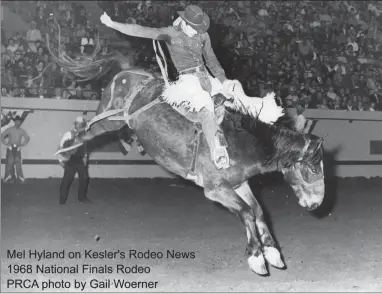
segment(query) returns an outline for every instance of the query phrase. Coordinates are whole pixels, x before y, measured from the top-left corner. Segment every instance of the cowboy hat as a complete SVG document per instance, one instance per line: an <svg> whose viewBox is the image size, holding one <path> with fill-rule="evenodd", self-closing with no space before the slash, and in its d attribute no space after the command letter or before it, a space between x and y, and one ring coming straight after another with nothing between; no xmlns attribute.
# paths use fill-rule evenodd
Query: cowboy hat
<svg viewBox="0 0 382 294"><path fill-rule="evenodd" d="M189 25L199 33L203 34L203 33L207 32L208 29L210 25L210 19L207 14L205 14L199 6L194 5L190 5L185 8L185 11L178 11L179 16Z"/></svg>
<svg viewBox="0 0 382 294"><path fill-rule="evenodd" d="M77 116L74 122L80 124L82 124L86 122L85 118L81 116Z"/></svg>

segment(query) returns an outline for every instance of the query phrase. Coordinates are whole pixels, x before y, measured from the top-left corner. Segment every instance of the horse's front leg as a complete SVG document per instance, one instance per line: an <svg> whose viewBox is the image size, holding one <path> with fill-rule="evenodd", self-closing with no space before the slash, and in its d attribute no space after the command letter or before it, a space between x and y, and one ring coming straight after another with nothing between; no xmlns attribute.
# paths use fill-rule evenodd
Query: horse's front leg
<svg viewBox="0 0 382 294"><path fill-rule="evenodd" d="M255 215L256 220L256 224L261 241L263 245L263 250L266 260L273 266L277 268L283 268L286 266L282 260L281 255L266 223L264 217L263 211L260 205L257 200L253 194L247 181L246 181L239 186L235 191L252 209Z"/></svg>
<svg viewBox="0 0 382 294"><path fill-rule="evenodd" d="M266 266L264 257L262 253L261 246L256 234L255 217L254 213L250 206L244 201L240 197L229 185L221 184L218 186L212 186L208 188L209 185L205 185L204 193L207 198L220 203L238 216L245 226L248 240L246 251L246 256L248 259L248 264L253 271L260 275L266 275L268 272Z"/></svg>

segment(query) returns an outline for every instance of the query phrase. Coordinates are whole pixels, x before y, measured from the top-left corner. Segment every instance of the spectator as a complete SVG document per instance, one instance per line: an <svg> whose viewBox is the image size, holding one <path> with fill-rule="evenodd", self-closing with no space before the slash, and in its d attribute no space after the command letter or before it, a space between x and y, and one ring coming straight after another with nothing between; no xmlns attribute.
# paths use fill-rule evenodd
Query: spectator
<svg viewBox="0 0 382 294"><path fill-rule="evenodd" d="M311 42L306 38L301 41L298 44L298 48L302 58L305 61L313 59L313 48Z"/></svg>
<svg viewBox="0 0 382 294"><path fill-rule="evenodd" d="M343 108L343 104L340 97L336 96L335 100L333 101L332 102L333 107L332 105L331 109L336 110L342 110Z"/></svg>
<svg viewBox="0 0 382 294"><path fill-rule="evenodd" d="M37 54L35 56L36 60L38 60L43 61L43 57L45 53L44 48L41 46L35 48L37 48Z"/></svg>
<svg viewBox="0 0 382 294"><path fill-rule="evenodd" d="M9 56L8 56L6 48L4 44L5 43L1 44L1 65L3 68L5 64L8 59Z"/></svg>
<svg viewBox="0 0 382 294"><path fill-rule="evenodd" d="M326 95L327 95L328 98L334 101L337 97L337 95L334 91L334 88L332 87L330 87Z"/></svg>
<svg viewBox="0 0 382 294"><path fill-rule="evenodd" d="M55 97L54 95L53 99L59 99L57 100L63 99L62 93L62 89L60 88L55 88Z"/></svg>
<svg viewBox="0 0 382 294"><path fill-rule="evenodd" d="M21 148L25 146L30 142L30 138L26 131L21 127L22 120L20 116L16 116L14 119L14 126L7 128L1 135L1 140L3 144L7 146L6 159L6 169L4 178L4 182L9 182L14 177L24 183L24 177L22 169L22 165ZM16 175L12 175L15 165Z"/></svg>
<svg viewBox="0 0 382 294"><path fill-rule="evenodd" d="M25 82L27 88L29 89L33 89L38 87L37 86L33 78L33 74L32 73L28 73L27 79L26 84ZM30 91L29 92L32 94ZM36 94L35 92L34 94Z"/></svg>
<svg viewBox="0 0 382 294"><path fill-rule="evenodd" d="M93 101L99 100L96 93L92 93L90 100L94 100Z"/></svg>
<svg viewBox="0 0 382 294"><path fill-rule="evenodd" d="M48 65L50 61L50 55L46 53L44 53L42 57L42 59L46 65Z"/></svg>
<svg viewBox="0 0 382 294"><path fill-rule="evenodd" d="M33 53L29 52L27 54L26 52L23 56L24 63L26 68L28 69L28 67L32 68L32 66L35 62L34 58Z"/></svg>
<svg viewBox="0 0 382 294"><path fill-rule="evenodd" d="M63 80L64 85L66 86L63 94L64 99L71 99L68 97L75 96L76 90L76 81L74 80L66 80L66 77L64 77Z"/></svg>
<svg viewBox="0 0 382 294"><path fill-rule="evenodd" d="M2 86L6 86L7 88L11 89L18 86L17 80L13 73L12 68L9 68L9 67L5 70L5 74L4 79L2 76L2 82L1 80Z"/></svg>
<svg viewBox="0 0 382 294"><path fill-rule="evenodd" d="M6 86L2 86L1 89L1 97L10 97L9 93L8 92L8 88Z"/></svg>
<svg viewBox="0 0 382 294"><path fill-rule="evenodd" d="M321 105L323 98L322 92L318 91L317 92L313 94L309 104L309 108L315 109L319 107L319 105Z"/></svg>
<svg viewBox="0 0 382 294"><path fill-rule="evenodd" d="M19 59L17 65L17 66L14 70L14 74L17 79L17 82L18 86L22 87L25 86L25 82L27 81L27 73L23 59Z"/></svg>
<svg viewBox="0 0 382 294"><path fill-rule="evenodd" d="M47 92L46 88L44 88L40 86L40 87L37 88L37 94L38 98L42 99L48 97L46 96Z"/></svg>
<svg viewBox="0 0 382 294"><path fill-rule="evenodd" d="M83 98L89 100L91 98L92 94L92 89L91 84L87 84L86 83L85 88L83 92Z"/></svg>
<svg viewBox="0 0 382 294"><path fill-rule="evenodd" d="M49 68L47 70L48 80L48 84L49 88L57 88L57 87L61 88L63 85L63 79L61 74L61 70L57 64L58 63L53 62Z"/></svg>
<svg viewBox="0 0 382 294"><path fill-rule="evenodd" d="M44 8L45 7L41 6L39 8L38 6L37 12L35 18L36 28L40 30L43 30L45 27L46 22L47 18L44 12Z"/></svg>
<svg viewBox="0 0 382 294"><path fill-rule="evenodd" d="M247 92L262 96L267 88L259 85L259 89L254 88L253 80L271 81L275 84L281 83L281 87L275 85L272 90L280 92L283 98L289 96L288 88L292 87L299 88L292 104L301 103L313 107L323 103L318 92L324 87L324 97L331 86L335 95L327 99L330 109L346 108L347 98L351 98L354 91L363 96L367 95L372 88L376 94L380 91L379 79L382 73L377 66L380 56L381 30L374 11L353 2L354 9L349 5L344 7L342 2L332 4L332 2L287 2L251 2L252 15L241 5L223 3L219 8L213 7L208 8L212 22L217 24L213 35L226 49L226 54L219 58L227 61L223 64L229 76L241 80ZM92 53L95 42L91 38L90 28L94 26L81 5L60 3L56 9L64 14L62 20L59 13L55 13L61 27L62 41L68 42L69 37L83 47L65 51ZM132 3L116 3L112 8L121 20L134 19L137 24L150 24L156 27L169 25L169 22L158 20L154 15L169 15L168 19L177 15L176 11L181 10L179 5L168 7L147 2L139 5ZM2 48L2 67L9 66L17 72L19 58L23 60L27 72L36 66L37 60L33 53L38 49L29 52L28 59L25 54L31 46L25 48L21 34L16 33L14 39L21 56L16 56L16 52ZM36 14L40 37L35 38L38 42L34 47L40 47L42 38L40 33L46 31L47 23L41 19L48 17L48 5L39 5ZM151 52L151 45L145 47L137 42L141 52L142 62L146 63L146 67L152 67ZM52 88L48 96L54 97L53 90L61 78L52 78L48 67L48 86ZM377 99L362 101L363 109L372 108L371 102L375 101L375 107L379 110ZM38 58L45 61L45 65L49 64L48 56L39 48L40 54ZM236 46L244 47L235 54L231 49ZM66 90L62 84L64 96L75 87ZM252 56L245 56L249 52L248 48L252 48ZM83 98L91 99L91 95L85 94ZM357 108L358 100L351 107ZM31 35L33 24L27 35ZM221 26L225 21L228 27ZM84 33L87 26L89 34ZM304 85L302 90L299 85Z"/></svg>
<svg viewBox="0 0 382 294"><path fill-rule="evenodd" d="M18 66L18 62L21 58L22 54L21 55L21 51L17 50L12 56L11 54L11 58L7 61L6 66L6 67L11 68L12 68L13 72Z"/></svg>
<svg viewBox="0 0 382 294"><path fill-rule="evenodd" d="M38 46L39 45L34 43L37 41L41 41L42 39L41 33L36 27L36 22L34 21L33 20L30 24L31 28L28 30L27 35L27 40L29 47L30 50L34 52L38 51L37 50L36 45Z"/></svg>
<svg viewBox="0 0 382 294"><path fill-rule="evenodd" d="M346 110L350 111L357 110L353 107L353 103L351 99L348 99L346 102Z"/></svg>
<svg viewBox="0 0 382 294"><path fill-rule="evenodd" d="M321 104L320 104L316 107L319 109L330 109L328 103L328 99L325 97L323 97Z"/></svg>
<svg viewBox="0 0 382 294"><path fill-rule="evenodd" d="M286 106L287 107L292 107L297 104L297 103L299 99L300 98L296 95L296 91L295 87L290 87L289 91L289 95L285 98Z"/></svg>
<svg viewBox="0 0 382 294"><path fill-rule="evenodd" d="M86 32L84 26L79 23L77 23L76 29L73 35L75 35L73 36L82 40L82 38L86 38L85 37Z"/></svg>
<svg viewBox="0 0 382 294"><path fill-rule="evenodd" d="M80 86L78 86L74 89L76 90L74 95L72 95L67 99L74 100L82 100L84 99L83 94L83 92Z"/></svg>
<svg viewBox="0 0 382 294"><path fill-rule="evenodd" d="M19 88L19 92L17 96L19 98L26 98L27 96L27 94L24 86L22 86Z"/></svg>
<svg viewBox="0 0 382 294"><path fill-rule="evenodd" d="M153 10L153 8L151 5L147 7L146 17L145 21L146 20L147 25L151 26L156 24L157 23L156 19L156 15Z"/></svg>
<svg viewBox="0 0 382 294"><path fill-rule="evenodd" d="M18 44L15 43L15 39L14 38L10 38L8 41L8 43L7 50L11 53L15 53L18 48Z"/></svg>
<svg viewBox="0 0 382 294"><path fill-rule="evenodd" d="M81 39L81 48L80 46L81 53L89 54L93 54L92 53L94 49L94 43L93 39L90 35L90 32L86 30L85 37Z"/></svg>
<svg viewBox="0 0 382 294"><path fill-rule="evenodd" d="M34 70L33 78L38 90L37 89L39 98L43 98L44 94L46 94L47 91L43 89L48 89L49 83L49 79L46 73L44 72L45 64L42 60L38 61L36 68Z"/></svg>
<svg viewBox="0 0 382 294"><path fill-rule="evenodd" d="M369 98L372 103L377 103L379 102L379 98L375 91L376 90L369 90Z"/></svg>

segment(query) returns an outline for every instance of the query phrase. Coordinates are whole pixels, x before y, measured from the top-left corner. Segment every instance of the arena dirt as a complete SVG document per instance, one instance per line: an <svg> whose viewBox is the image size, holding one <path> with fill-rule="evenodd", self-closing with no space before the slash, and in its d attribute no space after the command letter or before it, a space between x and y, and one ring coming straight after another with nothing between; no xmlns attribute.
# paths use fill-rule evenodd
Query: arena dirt
<svg viewBox="0 0 382 294"><path fill-rule="evenodd" d="M59 180L29 180L25 185L2 185L2 291L10 292L15 290L5 288L7 279L15 275L10 274L8 266L17 262L35 266L42 262L27 260L10 260L6 258L6 249L31 249L56 251L113 250L127 251L131 249L139 250L195 252L195 259L169 259L128 261L114 260L91 260L82 258L77 260L44 261L43 264L80 265L87 263L95 265L137 264L150 267L150 274L122 274L64 275L67 280L75 279L88 282L92 279L120 278L132 281L159 281L157 289L128 289L128 291L256 291L275 292L318 291L350 291L355 292L382 291L382 235L381 231L382 181L378 179L341 179L330 190L327 196L334 208L322 217L315 216L300 208L290 188L282 183L269 184L261 190L261 200L271 219L274 234L280 245L287 267L286 271L270 268L270 277L261 277L250 271L244 256L246 241L245 231L240 222L226 210L204 198L201 189L180 180L108 180L92 179L89 190L90 204L79 204L76 199L77 183L72 188L68 203L62 206L58 204ZM43 280L59 280L60 275L38 274L20 274L16 277ZM127 289L110 289L97 289L97 291L127 291ZM16 289L20 291L41 291L41 289ZM66 289L49 289L49 293ZM95 291L87 287L86 291ZM66 290L79 291L72 288Z"/></svg>

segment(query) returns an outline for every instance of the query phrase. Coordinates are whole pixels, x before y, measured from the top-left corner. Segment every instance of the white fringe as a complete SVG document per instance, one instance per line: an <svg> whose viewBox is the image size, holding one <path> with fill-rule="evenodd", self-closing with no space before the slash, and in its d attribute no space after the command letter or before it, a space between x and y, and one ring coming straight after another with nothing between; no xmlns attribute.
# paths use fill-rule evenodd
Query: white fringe
<svg viewBox="0 0 382 294"><path fill-rule="evenodd" d="M276 104L275 97L275 93L268 93L264 98L250 97L245 94L240 82L235 80L223 86L221 93L225 96L230 98L234 101L226 101L225 106L227 107L251 116L267 124L272 124L284 115L284 109ZM203 90L197 77L192 75L181 75L177 81L165 86L162 96L167 103L174 107L183 107L188 111L193 111L198 112L205 107L212 112L214 112L214 103L209 94ZM232 87L234 89L226 89L229 84L228 88Z"/></svg>
<svg viewBox="0 0 382 294"><path fill-rule="evenodd" d="M179 107L185 107L189 111L193 111L198 112L205 107L209 110L213 112L214 110L214 104L210 96L207 92L203 90L197 77L192 75L180 75L178 81L170 83L168 86L166 85L164 90L162 96L166 102L172 106Z"/></svg>
<svg viewBox="0 0 382 294"><path fill-rule="evenodd" d="M258 119L263 122L268 124L272 124L284 115L284 109L276 104L275 97L275 92L269 93L263 98L253 97L246 96L243 90L242 86L240 82L235 80L232 85L234 84L234 89L231 91L229 91L230 95L233 99L233 101L228 101L224 103L227 107L251 116Z"/></svg>

